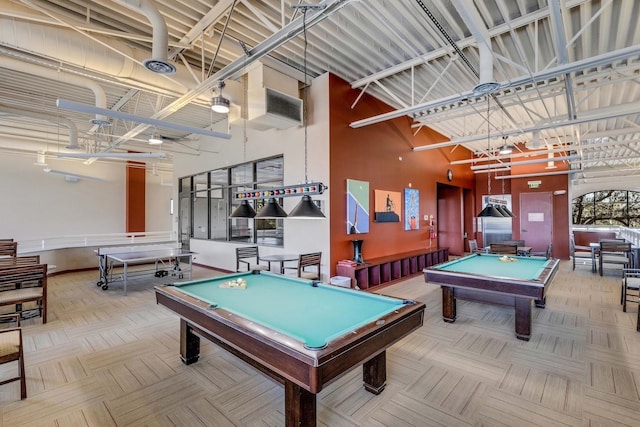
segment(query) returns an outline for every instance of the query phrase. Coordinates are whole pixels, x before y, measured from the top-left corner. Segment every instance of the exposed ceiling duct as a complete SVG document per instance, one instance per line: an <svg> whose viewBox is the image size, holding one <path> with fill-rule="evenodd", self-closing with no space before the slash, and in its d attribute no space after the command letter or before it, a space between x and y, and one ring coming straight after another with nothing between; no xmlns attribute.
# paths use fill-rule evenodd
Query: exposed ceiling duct
<svg viewBox="0 0 640 427"><path fill-rule="evenodd" d="M493 53L491 49L491 43L488 31L475 7L470 7L469 2L464 0L452 0L452 3L471 32L473 37L476 39L479 51L480 68L479 77L479 83L473 88L473 92L477 94L485 94L495 92L501 85L493 79Z"/></svg>
<svg viewBox="0 0 640 427"><path fill-rule="evenodd" d="M168 33L166 23L158 9L154 7L152 2L148 0L119 0L124 4L144 14L149 20L152 26L152 33L153 37L152 46L152 58L143 61L144 66L151 71L160 74L174 74L176 71L176 67L168 61Z"/></svg>
<svg viewBox="0 0 640 427"><path fill-rule="evenodd" d="M46 67L28 63L10 57L4 56L1 64L5 68L24 73L48 78L69 84L84 87L92 91L95 96L95 106L101 108L106 108L106 94L102 87L94 80L84 77L63 72ZM108 126L110 123L107 117L102 115L96 114L95 118L90 120L93 124L101 126Z"/></svg>
<svg viewBox="0 0 640 427"><path fill-rule="evenodd" d="M71 149L79 149L77 137L77 129L74 123L70 120L65 118L44 113L30 109L7 106L0 103L0 112L8 115L25 116L47 121L67 127L69 131L69 144L64 148Z"/></svg>
<svg viewBox="0 0 640 427"><path fill-rule="evenodd" d="M134 87L173 96L184 94L189 86L193 86L194 82L188 71L179 72L169 78L150 72L142 65L144 52L134 49L123 43L95 35L80 39L77 32L67 28L53 27L11 18L0 17L0 44L6 47L28 52L39 57L52 58L52 65L66 64L101 75L109 75L121 82ZM203 102L208 103L208 98L203 97Z"/></svg>

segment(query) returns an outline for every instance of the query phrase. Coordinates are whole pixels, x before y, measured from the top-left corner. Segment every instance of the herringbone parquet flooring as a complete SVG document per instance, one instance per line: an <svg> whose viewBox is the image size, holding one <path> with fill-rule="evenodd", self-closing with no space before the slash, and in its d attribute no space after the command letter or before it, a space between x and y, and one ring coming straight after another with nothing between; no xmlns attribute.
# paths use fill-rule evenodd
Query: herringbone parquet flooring
<svg viewBox="0 0 640 427"><path fill-rule="evenodd" d="M387 351L388 378L386 391L375 397L361 386L361 369L355 369L323 390L318 397L318 425L325 426L640 426L640 333L636 332L636 305L623 314L620 304L620 278L613 275L601 277L582 267L572 272L570 262L563 262L548 295L546 310L534 308L533 338L528 342L515 339L513 309L459 301L457 322L448 325L441 320L441 290L419 276L381 290L387 294L426 302L425 325ZM0 425L4 427L29 426L283 426L284 393L282 387L228 353L203 340L201 361L185 367L178 358L179 324L175 315L156 303L151 284L142 279L124 296L119 285L103 291L95 285L97 272L77 272L50 277L49 290L49 323L42 325L39 318L24 321L28 398L20 402L17 382L0 387ZM213 271L196 267L194 278L220 274Z"/></svg>

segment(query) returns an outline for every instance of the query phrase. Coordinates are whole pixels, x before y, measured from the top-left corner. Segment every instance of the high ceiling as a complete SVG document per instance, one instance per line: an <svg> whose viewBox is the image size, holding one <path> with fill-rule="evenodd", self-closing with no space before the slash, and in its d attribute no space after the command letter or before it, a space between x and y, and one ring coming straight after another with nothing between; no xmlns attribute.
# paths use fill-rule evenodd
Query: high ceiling
<svg viewBox="0 0 640 427"><path fill-rule="evenodd" d="M505 143L515 146L516 159L524 146L554 154L556 161L570 162L574 187L588 180L620 182L634 177L640 169L640 2L633 0L329 0L303 2L275 0L122 0L101 2L81 0L0 0L0 152L64 151L75 128L80 149L91 152L132 150L146 152L198 152L198 133L161 126L155 129L167 138L159 147L146 143L154 128L150 122L131 121L109 115L110 127L89 121L105 117L55 107L58 99L209 131L226 117L212 112L208 105L221 80L229 87L257 60L304 83L305 31L307 40L306 69L310 78L329 71L396 108L394 112L352 123L353 128L404 115L414 118L415 132L428 125L451 140L434 146L455 150L461 144L476 154L475 168L510 160L496 152ZM144 68L143 61L167 53L168 62L178 68L174 75L156 74Z"/></svg>

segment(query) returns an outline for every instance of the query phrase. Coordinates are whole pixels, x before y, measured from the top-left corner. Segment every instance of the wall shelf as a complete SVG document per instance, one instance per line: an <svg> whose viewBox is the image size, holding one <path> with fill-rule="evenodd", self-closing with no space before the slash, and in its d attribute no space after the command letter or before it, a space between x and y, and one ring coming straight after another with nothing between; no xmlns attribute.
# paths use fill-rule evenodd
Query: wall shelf
<svg viewBox="0 0 640 427"><path fill-rule="evenodd" d="M337 275L351 278L351 288L358 287L363 290L369 289L377 286L390 284L403 278L421 273L424 268L442 263L448 260L448 248L441 248L437 249L429 248L411 251L377 258L367 259L365 264L353 266L338 264L336 268Z"/></svg>

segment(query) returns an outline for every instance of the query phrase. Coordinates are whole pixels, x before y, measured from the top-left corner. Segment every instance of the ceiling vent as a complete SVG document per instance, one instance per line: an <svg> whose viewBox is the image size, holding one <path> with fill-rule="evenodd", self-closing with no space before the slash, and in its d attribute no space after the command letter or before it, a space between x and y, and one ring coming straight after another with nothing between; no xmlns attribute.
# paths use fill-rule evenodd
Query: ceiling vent
<svg viewBox="0 0 640 427"><path fill-rule="evenodd" d="M258 89L248 92L248 113L247 117L249 126L258 129L267 129L271 128L284 129L302 125L302 100L298 98L283 93L270 88Z"/></svg>
<svg viewBox="0 0 640 427"><path fill-rule="evenodd" d="M247 71L245 76L246 80L245 90L247 107L245 111L233 104L243 104L234 99L229 116L229 123L238 125L244 118L248 127L259 130L292 128L303 124L303 101L299 97L298 80L283 74L256 61Z"/></svg>

